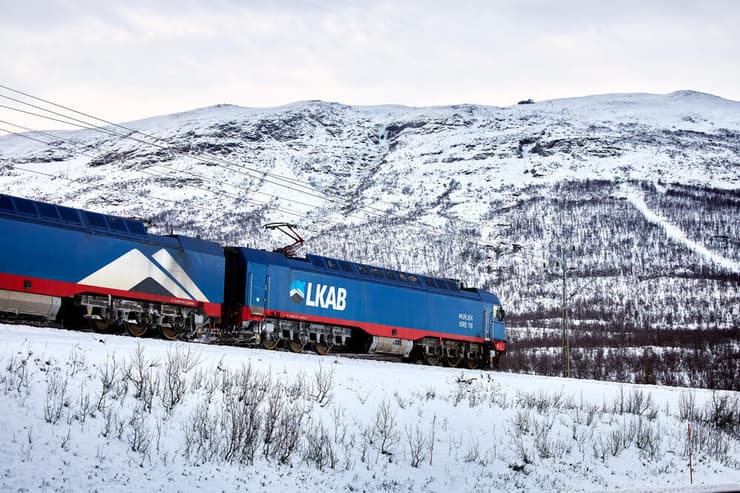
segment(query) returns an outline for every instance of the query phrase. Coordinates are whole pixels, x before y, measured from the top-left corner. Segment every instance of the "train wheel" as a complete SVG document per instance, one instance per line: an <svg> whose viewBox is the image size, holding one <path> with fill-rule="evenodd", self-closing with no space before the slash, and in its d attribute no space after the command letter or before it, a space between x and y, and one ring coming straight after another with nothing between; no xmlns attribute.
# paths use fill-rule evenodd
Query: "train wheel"
<svg viewBox="0 0 740 493"><path fill-rule="evenodd" d="M176 328L170 326L158 325L159 333L163 339L169 340L173 341L178 339L178 332Z"/></svg>
<svg viewBox="0 0 740 493"><path fill-rule="evenodd" d="M449 355L445 357L446 361L446 362L449 367L458 367L462 360L462 359L459 354L455 354L454 356Z"/></svg>
<svg viewBox="0 0 740 493"><path fill-rule="evenodd" d="M465 364L468 369L477 369L479 365L478 361L479 360L475 359L475 355L469 355L473 357L469 357L465 358Z"/></svg>
<svg viewBox="0 0 740 493"><path fill-rule="evenodd" d="M424 363L430 366L436 366L440 363L441 359L439 355L435 354L431 354L424 351L423 356Z"/></svg>
<svg viewBox="0 0 740 493"><path fill-rule="evenodd" d="M109 327L107 321L100 319L91 319L93 318L89 319L91 329L98 332L105 332L107 331Z"/></svg>
<svg viewBox="0 0 740 493"><path fill-rule="evenodd" d="M261 344L265 349L272 350L278 347L279 342L279 338L272 338L273 336L269 336L264 332L260 337Z"/></svg>
<svg viewBox="0 0 740 493"><path fill-rule="evenodd" d="M288 345L290 350L291 351L295 353L300 353L304 350L305 344L299 340L290 340Z"/></svg>
<svg viewBox="0 0 740 493"><path fill-rule="evenodd" d="M316 343L315 346L317 353L321 355L327 355L330 351L331 353L332 346L322 341Z"/></svg>
<svg viewBox="0 0 740 493"><path fill-rule="evenodd" d="M142 337L147 333L147 328L145 325L143 326L140 325L134 322L127 322L124 324L127 332L134 337Z"/></svg>

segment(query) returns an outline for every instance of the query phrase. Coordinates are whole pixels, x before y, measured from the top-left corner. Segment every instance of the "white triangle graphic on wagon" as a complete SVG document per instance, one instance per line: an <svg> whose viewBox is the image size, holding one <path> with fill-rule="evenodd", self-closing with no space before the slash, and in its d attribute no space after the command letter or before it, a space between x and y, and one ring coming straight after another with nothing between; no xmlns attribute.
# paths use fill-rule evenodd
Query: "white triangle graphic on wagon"
<svg viewBox="0 0 740 493"><path fill-rule="evenodd" d="M176 297L188 299L193 298L180 287L138 249L133 249L117 259L79 281L79 284L83 284L127 291L149 278L151 278Z"/></svg>
<svg viewBox="0 0 740 493"><path fill-rule="evenodd" d="M163 267L189 292L198 300L208 302L207 298L185 271L177 262L175 258L167 251L165 249L161 249L151 256Z"/></svg>

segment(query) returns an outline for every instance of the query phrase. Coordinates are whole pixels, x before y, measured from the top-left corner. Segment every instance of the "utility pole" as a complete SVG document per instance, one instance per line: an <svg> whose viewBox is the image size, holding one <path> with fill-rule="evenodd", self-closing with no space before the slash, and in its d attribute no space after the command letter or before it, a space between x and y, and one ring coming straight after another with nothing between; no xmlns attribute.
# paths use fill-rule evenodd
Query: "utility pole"
<svg viewBox="0 0 740 493"><path fill-rule="evenodd" d="M569 354L567 328L568 319L567 298L567 268L565 252L566 249L561 245L560 249L561 253L562 281L562 319L561 323L562 331L562 360L563 376L567 378L570 374L569 367Z"/></svg>

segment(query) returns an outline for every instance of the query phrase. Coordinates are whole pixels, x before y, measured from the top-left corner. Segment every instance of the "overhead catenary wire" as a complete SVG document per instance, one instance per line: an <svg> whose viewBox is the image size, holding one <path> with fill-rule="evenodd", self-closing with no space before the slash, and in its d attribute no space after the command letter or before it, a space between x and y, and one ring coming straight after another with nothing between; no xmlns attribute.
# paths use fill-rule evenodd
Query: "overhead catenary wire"
<svg viewBox="0 0 740 493"><path fill-rule="evenodd" d="M317 193L315 189L310 183L276 174L259 170L245 165L228 161L219 156L208 153L204 153L209 159L204 158L180 151L174 151L168 146L130 137L134 134L141 135L158 142L162 141L161 138L85 113L73 109L5 86L0 84L0 87L66 110L76 113L111 126L125 130L129 135L120 134L110 129L107 129L96 124L63 114L5 95L0 94L0 97L44 111L57 116L61 116L73 121L66 121L53 118L49 119L65 124L93 130L99 129L109 134L133 140L143 144L155 146L167 151L185 155L210 164L213 160L228 166L237 166L258 176L246 175L252 177L257 177L269 183L294 191L335 203L346 202L337 195L332 196L324 191ZM30 115L47 118L43 115L3 105L0 106L4 108L23 112ZM270 180L265 180L265 177L270 177L285 183L276 183ZM368 207L376 210L378 214L385 214L384 210ZM238 171L230 168L229 171Z"/></svg>
<svg viewBox="0 0 740 493"><path fill-rule="evenodd" d="M107 120L43 98L0 84L0 88L4 89L23 96L57 107L111 126L119 128L128 132L135 133L157 141L164 140L159 137ZM291 185L298 185L312 192L316 189L312 183L295 178L290 178L274 173L266 172L249 167L243 164L232 163L237 165L253 172L266 175L286 182ZM371 206L366 206L365 208L373 209L379 213L385 214L384 210L375 208ZM336 197L345 201L337 194L331 194L323 190L322 194ZM375 200L380 203L384 203L388 205L395 206L396 204L378 199ZM214 155L208 155L211 157L220 158ZM11 99L16 100L18 99L2 96ZM88 125L91 125L88 121Z"/></svg>
<svg viewBox="0 0 740 493"><path fill-rule="evenodd" d="M260 206L269 206L270 204L266 202L262 202L241 195L231 194L225 191L220 191L202 187L194 187L203 189L216 195L222 194L241 201L245 201ZM38 131L27 127L2 120L1 122L32 132L45 134L57 140L65 140L74 143L78 143L71 139L46 132ZM286 199L283 197L259 191L260 194L279 199L286 200L296 204L312 208L316 208L316 204L310 204L293 199ZM273 209L291 216L303 219L307 219L308 215L286 209L279 206L273 206ZM211 181L221 185L227 185L235 188L235 185L197 174L191 171L182 172L206 181ZM167 175L153 173L142 170L136 170L137 172L161 178ZM172 165L153 165L148 168L155 167L166 167L174 172L180 172L170 167ZM99 156L95 156L87 154L82 151L77 151L78 154L87 156L93 159L99 159ZM31 138L17 132L2 130L6 132L23 137ZM47 142L37 139L31 139L50 146L54 142ZM35 116L39 116L43 118L50 118L40 115L34 113ZM17 110L28 114L25 110ZM55 118L50 119L61 121ZM304 229L309 230L304 225Z"/></svg>
<svg viewBox="0 0 740 493"><path fill-rule="evenodd" d="M0 127L0 131L47 145L52 145L56 143L60 140L76 143L72 138L52 134L48 132L34 130L28 127L2 120L0 120L2 122L28 131L45 135L52 139L51 141L45 141L26 134L10 130ZM62 179L66 181L74 183L80 181L70 178L12 165L14 169L55 179ZM157 196L146 190L147 196L152 199L167 203L180 205L181 201ZM195 204L189 202L188 207L211 212L222 212L222 210L205 207ZM291 215L302 217L304 216L293 211L284 210L278 207L273 207L279 211ZM76 151L76 153L82 155L95 159L99 157L82 151ZM219 192L203 187L196 187L215 194L224 194L224 191ZM301 228L308 232L317 235L321 233L304 226ZM157 175L144 170L137 170L141 173L156 177L160 177L163 175ZM268 206L269 204L253 201L257 206ZM469 240L464 241L479 246L478 242ZM242 200L244 198L232 195L232 197Z"/></svg>
<svg viewBox="0 0 740 493"><path fill-rule="evenodd" d="M315 187L311 184L293 177L289 178L275 173L267 172L250 167L241 163L233 163L222 158L209 153L203 153L211 160L205 160L191 154L179 151L178 153L208 163L216 161L227 166L236 166L257 174L262 179L269 183L302 193L334 203L343 203L348 206L348 201L337 194L332 194L323 189L320 196L315 193ZM74 113L123 130L132 134L138 134L159 142L164 141L159 137L92 115L16 89L0 84L0 88ZM368 205L354 208L369 217L360 219L370 219L371 210L378 218L387 216L387 211ZM435 225L419 220L418 224L439 231L444 234L448 233ZM265 178L271 177L289 184L279 184ZM480 244L486 246L494 246L488 242L480 240L474 240ZM376 199L377 202L393 206L398 204ZM160 145L158 147L174 152L169 147ZM144 142L138 139L133 139L139 142L151 145L157 145L152 143ZM353 214L346 214L351 217L358 217ZM120 136L124 138L133 138L129 136ZM303 188L304 190L295 189L297 187ZM94 124L87 122L88 126ZM230 168L231 171L236 171Z"/></svg>
<svg viewBox="0 0 740 493"><path fill-rule="evenodd" d="M254 169L241 164L228 161L218 156L213 156L209 159L186 152L174 150L169 147L155 142L151 142L136 138L132 134L138 134L159 142L163 141L161 138L79 111L4 85L0 84L0 88L2 88L74 113L125 130L129 134L121 134L110 129L98 126L90 122L66 115L6 96L4 98L45 111L74 121L67 121L4 105L0 106L13 110L89 130L100 131L112 136L133 140L142 144L155 146L172 153L181 154L193 159L210 164L216 161L224 165L225 170L240 172L241 171L230 167L243 168L258 175L254 176L247 173L241 172L251 178L256 178L283 188L313 196L334 203L343 203L348 207L353 207L344 200L333 199L324 192L320 195L311 191L302 190L294 186L275 182L265 177L273 177L281 181L297 184L297 187L305 188L300 180ZM344 216L370 220L371 212L363 209L369 209L377 211L377 215L387 216L387 211L369 206L355 207L357 211L364 213L367 217L361 217L347 212ZM476 246L493 247L500 245L485 241L470 238L463 240ZM420 221L416 222L421 226L440 231L445 235L450 234L446 231L442 231L440 227ZM288 198L260 191L255 192L282 200L298 203L292 198ZM172 165L154 165L162 167L168 167ZM313 207L317 205L301 203Z"/></svg>
<svg viewBox="0 0 740 493"><path fill-rule="evenodd" d="M79 183L79 180L72 178L21 167L16 164L11 164L12 168L21 171L57 179L61 179L73 183ZM54 142L49 142L21 133L1 127L0 131L13 135L48 145L54 144ZM2 120L0 122L21 128L34 132L45 134L58 140L60 139L69 140L46 132L33 130L23 126ZM160 201L177 204L181 204L181 201L157 196L147 192L147 197ZM211 212L222 212L222 210L205 207L191 203L189 206L199 209ZM232 194L232 197L241 200L246 200L254 203L259 206L269 206L269 204L248 199ZM275 209L286 214L303 217L300 213L275 207ZM82 151L77 151L78 154L93 158L98 157ZM138 170L138 172L152 176L162 177L162 176L147 172L143 170ZM204 187L193 187L218 194L223 192L214 191Z"/></svg>
<svg viewBox="0 0 740 493"><path fill-rule="evenodd" d="M0 104L0 108L4 108L41 118L59 122L78 127L82 129L96 131L105 133L109 135L126 139L130 139L145 145L154 145L166 151L173 152L170 148L166 146L152 143L136 138L134 138L129 135L124 135L103 127L90 127L85 125L86 122L75 119L79 123L67 121L22 109ZM229 171L234 171L245 175L251 178L256 178L278 186L309 195L326 201L326 198L318 194L304 192L286 185L282 185L269 180L265 180L263 176L253 176L243 172L243 171L226 168ZM253 192L279 199L314 208L318 206L311 204L307 204L298 200L277 195L262 191ZM210 165L212 160L208 160L197 156L186 154L187 156ZM353 214L347 214L348 217L354 217L358 219L369 219L366 217L360 217ZM291 215L302 217L305 215L292 212ZM58 113L50 111L51 113L59 115ZM165 165L151 165L154 166L167 166ZM338 202L335 200L329 200L332 202ZM190 174L194 174L191 172L184 172ZM38 108L37 106L31 105L33 107Z"/></svg>

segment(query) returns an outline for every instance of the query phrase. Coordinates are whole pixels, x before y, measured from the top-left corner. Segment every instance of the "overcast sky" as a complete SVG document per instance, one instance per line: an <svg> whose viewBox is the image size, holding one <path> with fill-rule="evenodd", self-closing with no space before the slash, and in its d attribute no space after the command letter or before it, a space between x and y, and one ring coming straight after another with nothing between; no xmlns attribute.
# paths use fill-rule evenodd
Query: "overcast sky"
<svg viewBox="0 0 740 493"><path fill-rule="evenodd" d="M360 105L392 103L420 106L465 103L508 105L529 97L537 100L615 92L665 93L681 89L693 89L740 101L740 1L648 1L513 1L498 0L466 1L300 1L96 0L66 1L0 0L0 83L116 121L122 121L223 103L251 106L273 106L310 98Z"/></svg>

